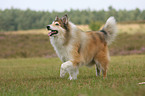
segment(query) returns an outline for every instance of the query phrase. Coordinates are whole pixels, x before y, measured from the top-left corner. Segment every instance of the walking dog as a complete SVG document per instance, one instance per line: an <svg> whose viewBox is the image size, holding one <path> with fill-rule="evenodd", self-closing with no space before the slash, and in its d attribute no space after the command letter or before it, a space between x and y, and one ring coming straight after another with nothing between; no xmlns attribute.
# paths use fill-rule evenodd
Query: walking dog
<svg viewBox="0 0 145 96"><path fill-rule="evenodd" d="M116 37L117 30L116 25L116 21L114 17L110 17L106 22L106 23L102 29L103 30L97 31L92 31L84 32L71 22L69 20L67 15L64 15L62 18L56 17L52 24L47 26L48 34L50 38L50 41L59 58L60 58L63 63L61 66L60 73L60 77L64 77L66 73L69 73L69 78L70 80L74 80L77 79L77 75L79 74L79 67L83 66L84 65L89 66L96 65L96 76L99 76L102 70L103 77L104 79L107 75L107 70L110 59L109 55L108 46L114 39L115 35Z"/></svg>

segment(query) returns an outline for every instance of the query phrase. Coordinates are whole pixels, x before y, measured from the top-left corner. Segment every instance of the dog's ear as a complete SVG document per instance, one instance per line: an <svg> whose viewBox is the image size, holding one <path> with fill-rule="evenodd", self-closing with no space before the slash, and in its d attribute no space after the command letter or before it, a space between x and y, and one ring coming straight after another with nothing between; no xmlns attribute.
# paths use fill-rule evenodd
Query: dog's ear
<svg viewBox="0 0 145 96"><path fill-rule="evenodd" d="M66 13L62 18L62 20L64 24L68 24L68 15Z"/></svg>
<svg viewBox="0 0 145 96"><path fill-rule="evenodd" d="M56 15L55 21L59 21L58 15L57 17Z"/></svg>

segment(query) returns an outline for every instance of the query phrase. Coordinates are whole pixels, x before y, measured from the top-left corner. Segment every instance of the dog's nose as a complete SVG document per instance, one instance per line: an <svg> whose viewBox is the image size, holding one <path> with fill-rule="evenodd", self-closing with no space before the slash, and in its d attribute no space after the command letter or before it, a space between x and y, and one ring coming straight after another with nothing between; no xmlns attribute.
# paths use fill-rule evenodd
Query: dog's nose
<svg viewBox="0 0 145 96"><path fill-rule="evenodd" d="M49 25L45 27L48 28L46 29L50 30L50 26Z"/></svg>

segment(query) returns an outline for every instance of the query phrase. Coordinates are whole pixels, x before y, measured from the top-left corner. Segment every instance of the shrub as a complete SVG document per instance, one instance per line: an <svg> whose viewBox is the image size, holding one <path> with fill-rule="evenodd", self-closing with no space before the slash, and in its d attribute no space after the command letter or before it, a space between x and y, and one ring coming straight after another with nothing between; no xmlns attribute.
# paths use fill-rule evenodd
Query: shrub
<svg viewBox="0 0 145 96"><path fill-rule="evenodd" d="M98 22L100 21L96 22L93 22L89 24L89 28L93 31L96 31L100 29L103 24L103 22Z"/></svg>

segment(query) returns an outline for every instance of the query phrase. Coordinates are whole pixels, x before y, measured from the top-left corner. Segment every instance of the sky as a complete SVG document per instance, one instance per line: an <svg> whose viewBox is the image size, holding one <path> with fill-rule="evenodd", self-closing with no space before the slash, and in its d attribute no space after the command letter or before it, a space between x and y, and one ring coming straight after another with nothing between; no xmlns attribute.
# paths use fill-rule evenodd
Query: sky
<svg viewBox="0 0 145 96"><path fill-rule="evenodd" d="M88 9L88 8L92 10L100 10L102 9L107 10L109 6L111 6L116 9L119 10L119 9L123 9L130 10L138 8L142 10L145 10L145 0L0 0L0 9L2 9L3 10L8 8L9 10L11 7L16 8L22 9L24 10L29 8L30 9L40 11L53 11L53 10L57 11L61 11L73 9L78 9L82 10L84 9Z"/></svg>

